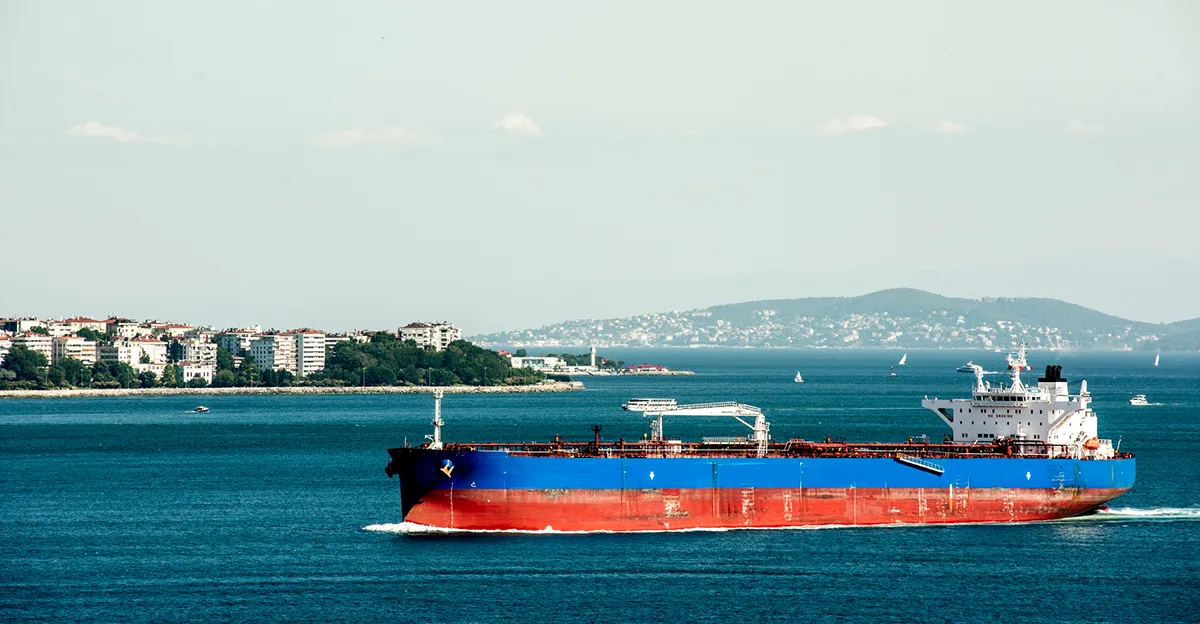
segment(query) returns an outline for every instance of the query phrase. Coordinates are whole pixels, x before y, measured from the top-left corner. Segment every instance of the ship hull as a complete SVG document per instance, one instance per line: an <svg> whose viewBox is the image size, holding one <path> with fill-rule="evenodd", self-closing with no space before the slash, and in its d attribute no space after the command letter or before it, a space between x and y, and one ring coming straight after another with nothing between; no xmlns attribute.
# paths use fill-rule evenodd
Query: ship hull
<svg viewBox="0 0 1200 624"><path fill-rule="evenodd" d="M936 460L938 474L888 459L870 458L766 458L728 459L680 458L537 458L490 451L432 451L425 449L393 449L389 473L400 475L403 519L426 526L473 530L645 531L717 528L762 528L837 525L924 524L1041 521L1087 514L1131 489L1135 470L1134 459L1097 460L989 458Z"/></svg>

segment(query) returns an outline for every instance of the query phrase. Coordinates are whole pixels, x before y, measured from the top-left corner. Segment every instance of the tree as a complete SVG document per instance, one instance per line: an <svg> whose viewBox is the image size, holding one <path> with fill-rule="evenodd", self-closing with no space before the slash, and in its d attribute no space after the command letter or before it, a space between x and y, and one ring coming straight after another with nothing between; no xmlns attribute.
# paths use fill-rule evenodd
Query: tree
<svg viewBox="0 0 1200 624"><path fill-rule="evenodd" d="M171 362L180 362L183 358L183 345L176 339L172 339L169 344L168 351L168 360Z"/></svg>
<svg viewBox="0 0 1200 624"><path fill-rule="evenodd" d="M216 360L216 371L234 371L234 362L232 354L223 347L218 346Z"/></svg>
<svg viewBox="0 0 1200 624"><path fill-rule="evenodd" d="M180 371L179 367L173 364L169 364L164 369L161 383L163 386L170 387L177 387L181 384L180 375Z"/></svg>
<svg viewBox="0 0 1200 624"><path fill-rule="evenodd" d="M254 360L252 356L246 356L243 360L237 372L237 380L236 385L240 387L255 386L260 384L261 371Z"/></svg>
<svg viewBox="0 0 1200 624"><path fill-rule="evenodd" d="M24 345L15 345L9 350L0 367L14 373L16 381L37 381L41 372L48 364L46 357L43 353L29 349Z"/></svg>
<svg viewBox="0 0 1200 624"><path fill-rule="evenodd" d="M186 386L189 388L203 388L208 386L208 382L204 378L200 376L195 376L187 382Z"/></svg>
<svg viewBox="0 0 1200 624"><path fill-rule="evenodd" d="M384 344L397 342L398 338L393 334L383 331L373 333L369 341L373 344Z"/></svg>
<svg viewBox="0 0 1200 624"><path fill-rule="evenodd" d="M65 386L65 374L61 366L51 366L48 372L48 380L56 386Z"/></svg>
<svg viewBox="0 0 1200 624"><path fill-rule="evenodd" d="M79 387L88 385L92 379L92 370L87 367L82 361L74 358L63 358L54 366L59 367L63 370L66 383Z"/></svg>
<svg viewBox="0 0 1200 624"><path fill-rule="evenodd" d="M107 364L102 361L96 361L92 367L92 379L93 383L106 383L115 381Z"/></svg>
<svg viewBox="0 0 1200 624"><path fill-rule="evenodd" d="M515 357L523 358L528 356L527 350L523 348L518 348L514 354Z"/></svg>
<svg viewBox="0 0 1200 624"><path fill-rule="evenodd" d="M43 326L33 326L28 330L32 333L41 334L39 335L49 336L49 332L47 327Z"/></svg>
<svg viewBox="0 0 1200 624"><path fill-rule="evenodd" d="M142 356L139 358L139 362L143 364L147 364L151 362L151 359L149 355L143 352Z"/></svg>
<svg viewBox="0 0 1200 624"><path fill-rule="evenodd" d="M158 384L157 379L157 375L151 371L145 371L140 373L138 377L140 384L142 388L150 388L154 387Z"/></svg>
<svg viewBox="0 0 1200 624"><path fill-rule="evenodd" d="M212 384L213 387L233 387L237 382L237 375L231 370L220 370L215 373Z"/></svg>
<svg viewBox="0 0 1200 624"><path fill-rule="evenodd" d="M131 365L121 362L110 365L110 370L112 375L122 388L132 388L137 387L141 384L136 371Z"/></svg>
<svg viewBox="0 0 1200 624"><path fill-rule="evenodd" d="M377 365L367 368L365 375L365 384L373 386L388 386L396 384L397 378L395 370L387 366Z"/></svg>
<svg viewBox="0 0 1200 624"><path fill-rule="evenodd" d="M88 340L98 343L102 342L106 340L106 336L99 331L89 328L83 328L75 332L77 335Z"/></svg>

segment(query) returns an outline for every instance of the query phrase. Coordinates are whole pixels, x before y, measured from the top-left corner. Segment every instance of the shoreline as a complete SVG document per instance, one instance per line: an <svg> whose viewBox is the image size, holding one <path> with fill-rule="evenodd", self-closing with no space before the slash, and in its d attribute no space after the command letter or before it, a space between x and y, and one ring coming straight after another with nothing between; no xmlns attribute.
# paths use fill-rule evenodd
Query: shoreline
<svg viewBox="0 0 1200 624"><path fill-rule="evenodd" d="M89 398L155 396L215 396L238 395L350 395L373 394L431 394L438 390L448 394L505 394L570 392L584 390L584 386L577 382L553 382L523 386L377 386L357 387L335 386L243 387L219 388L137 388L10 390L0 391L0 399L47 398Z"/></svg>

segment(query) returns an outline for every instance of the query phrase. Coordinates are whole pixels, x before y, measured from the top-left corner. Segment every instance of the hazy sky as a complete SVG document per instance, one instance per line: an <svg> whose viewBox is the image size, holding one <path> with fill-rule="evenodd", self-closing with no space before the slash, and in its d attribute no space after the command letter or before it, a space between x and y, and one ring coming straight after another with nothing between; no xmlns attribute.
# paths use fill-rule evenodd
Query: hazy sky
<svg viewBox="0 0 1200 624"><path fill-rule="evenodd" d="M1190 1L832 2L562 1L448 2L73 2L0 0L0 315L127 315L222 325L389 327L414 319L452 319L470 333L755 299L856 294L903 285L956 296L1053 296L1142 321L1167 321L1200 316L1200 6Z"/></svg>

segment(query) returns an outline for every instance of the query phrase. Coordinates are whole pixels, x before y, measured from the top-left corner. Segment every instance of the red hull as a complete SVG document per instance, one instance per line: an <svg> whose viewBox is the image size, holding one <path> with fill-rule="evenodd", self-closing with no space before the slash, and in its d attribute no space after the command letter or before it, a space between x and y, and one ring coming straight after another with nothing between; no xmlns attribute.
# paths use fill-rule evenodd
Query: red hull
<svg viewBox="0 0 1200 624"><path fill-rule="evenodd" d="M433 490L424 495L405 517L406 521L434 527L481 530L632 531L710 528L762 528L831 525L927 524L998 522L1023 522L1063 518L1087 513L1128 491L1124 489L849 489L808 489L578 490Z"/></svg>

